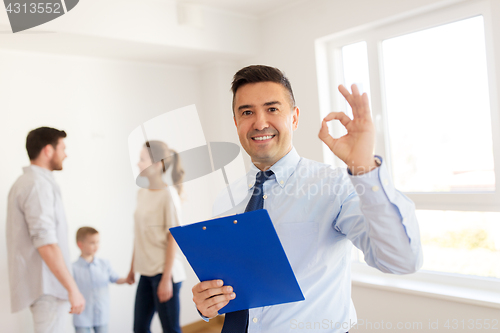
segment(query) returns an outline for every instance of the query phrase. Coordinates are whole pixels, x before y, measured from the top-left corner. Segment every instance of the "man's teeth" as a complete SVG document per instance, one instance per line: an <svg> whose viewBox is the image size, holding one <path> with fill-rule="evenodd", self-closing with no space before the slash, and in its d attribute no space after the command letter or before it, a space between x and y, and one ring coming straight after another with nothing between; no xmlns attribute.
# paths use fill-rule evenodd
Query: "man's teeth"
<svg viewBox="0 0 500 333"><path fill-rule="evenodd" d="M261 140L265 140L270 139L274 136L272 135L269 136L255 137L254 140L263 141Z"/></svg>

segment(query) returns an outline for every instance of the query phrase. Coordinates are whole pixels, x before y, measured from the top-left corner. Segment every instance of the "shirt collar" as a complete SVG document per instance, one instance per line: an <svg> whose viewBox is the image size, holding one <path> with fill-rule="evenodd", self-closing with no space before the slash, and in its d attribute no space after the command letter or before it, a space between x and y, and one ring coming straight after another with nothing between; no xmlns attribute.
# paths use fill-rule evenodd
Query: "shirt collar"
<svg viewBox="0 0 500 333"><path fill-rule="evenodd" d="M78 264L82 266L88 266L94 264L95 264L96 260L96 259L95 255L93 261L89 263L90 262L87 262L84 258L80 256L77 261Z"/></svg>
<svg viewBox="0 0 500 333"><path fill-rule="evenodd" d="M30 164L32 165L23 168L23 172L26 174L27 173L33 172L44 177L48 179L52 182L55 182L55 179L53 175L52 171L49 170L38 166L36 165Z"/></svg>
<svg viewBox="0 0 500 333"><path fill-rule="evenodd" d="M274 174L270 179L275 179L282 188L285 186L287 181L292 174L295 170L301 158L296 151L296 150L293 146L292 149L283 157L273 165L271 166L270 170L272 170ZM249 171L247 175L247 182L249 190L253 188L255 183L257 173L261 171L252 163Z"/></svg>

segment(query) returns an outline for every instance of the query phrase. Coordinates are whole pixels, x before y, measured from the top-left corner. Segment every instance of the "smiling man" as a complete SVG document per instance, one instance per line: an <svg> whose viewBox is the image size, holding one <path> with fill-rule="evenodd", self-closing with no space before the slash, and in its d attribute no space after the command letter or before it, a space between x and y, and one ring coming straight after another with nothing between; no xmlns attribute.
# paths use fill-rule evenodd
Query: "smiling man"
<svg viewBox="0 0 500 333"><path fill-rule="evenodd" d="M262 82L253 84L247 84L237 88L238 93L235 97L234 104L234 119L238 132L240 142L245 150L252 157L252 162L261 170L266 170L291 150L292 146L292 134L298 125L299 110L295 105L291 91L289 92L280 84L273 82Z"/></svg>
<svg viewBox="0 0 500 333"><path fill-rule="evenodd" d="M323 119L318 137L348 166L347 170L306 159L299 156L292 143L293 132L297 129L300 109L296 106L290 82L279 69L266 66L248 66L237 72L232 83L234 120L241 144L251 158L252 166L246 177L231 185L237 196L247 197L233 209L225 206L227 192L220 195L214 206L214 215L237 213L263 208L267 209L304 295L304 301L226 313L223 333L281 333L301 331L346 333L356 322L356 313L351 300L350 257L352 244L363 251L366 263L386 273L405 274L416 272L423 263L419 232L413 203L394 188L387 171L380 158L373 155L375 135L366 93L361 96L356 86L352 85L352 94L342 85L339 89L353 109L353 120L341 112L333 112ZM193 287L193 298L198 310L206 319L217 316L219 310L238 295L238 291L218 280L201 282ZM328 132L327 121L339 120L349 133L335 140Z"/></svg>

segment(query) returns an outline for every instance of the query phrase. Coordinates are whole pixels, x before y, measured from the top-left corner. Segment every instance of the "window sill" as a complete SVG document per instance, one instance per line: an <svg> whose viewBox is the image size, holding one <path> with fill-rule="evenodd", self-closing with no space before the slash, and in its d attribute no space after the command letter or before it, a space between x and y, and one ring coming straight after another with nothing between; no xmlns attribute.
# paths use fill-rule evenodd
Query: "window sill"
<svg viewBox="0 0 500 333"><path fill-rule="evenodd" d="M455 274L439 273L426 271L422 271L409 275L396 275L383 273L362 263L352 263L352 282L353 286L357 286L426 297L492 308L500 309L500 279L465 276Z"/></svg>

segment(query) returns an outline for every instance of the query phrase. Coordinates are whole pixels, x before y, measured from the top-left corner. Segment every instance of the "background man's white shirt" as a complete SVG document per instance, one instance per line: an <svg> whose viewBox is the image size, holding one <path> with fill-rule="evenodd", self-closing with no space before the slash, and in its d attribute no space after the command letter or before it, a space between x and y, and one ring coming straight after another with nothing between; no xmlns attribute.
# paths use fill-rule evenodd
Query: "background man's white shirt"
<svg viewBox="0 0 500 333"><path fill-rule="evenodd" d="M39 254L37 248L45 245L58 243L67 266L70 270L67 224L62 201L60 189L55 180L51 171L34 165L23 168L24 174L19 177L10 190L8 200L6 231L11 301L11 312L17 312L29 306L43 295L50 295L62 300L68 300L68 293L50 270Z"/></svg>

